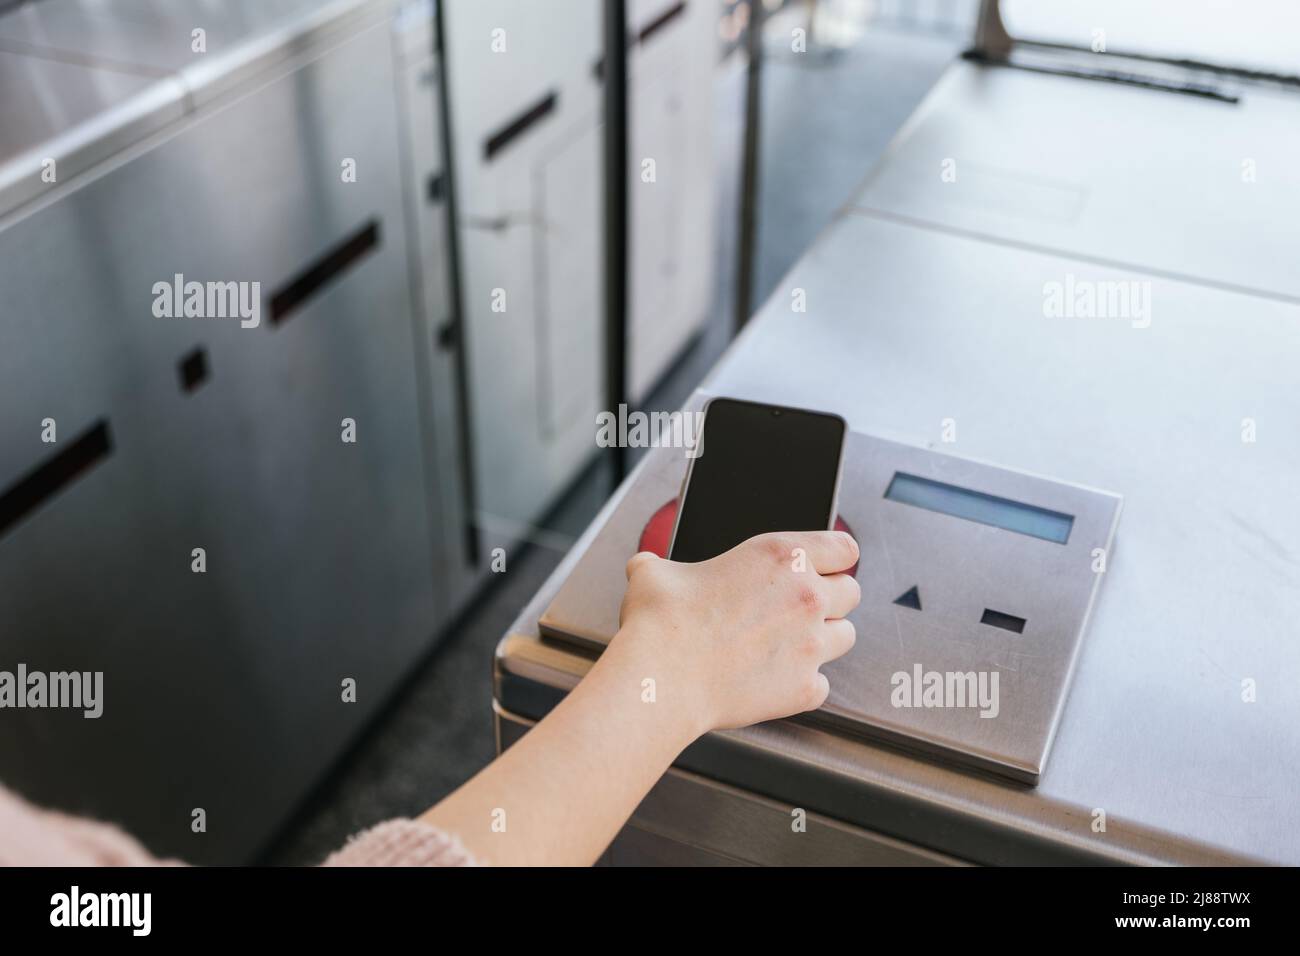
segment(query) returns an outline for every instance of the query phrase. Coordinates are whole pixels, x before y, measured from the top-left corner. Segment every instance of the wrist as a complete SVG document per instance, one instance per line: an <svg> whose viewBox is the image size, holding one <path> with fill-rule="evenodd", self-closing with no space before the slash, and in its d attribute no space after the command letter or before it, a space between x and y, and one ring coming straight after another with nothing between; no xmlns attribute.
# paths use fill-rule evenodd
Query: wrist
<svg viewBox="0 0 1300 956"><path fill-rule="evenodd" d="M670 661L650 634L642 632L633 626L624 626L601 656L588 679L600 670L599 678L624 704L633 703L639 715L679 751L715 726L709 708L710 701L705 684L697 675Z"/></svg>

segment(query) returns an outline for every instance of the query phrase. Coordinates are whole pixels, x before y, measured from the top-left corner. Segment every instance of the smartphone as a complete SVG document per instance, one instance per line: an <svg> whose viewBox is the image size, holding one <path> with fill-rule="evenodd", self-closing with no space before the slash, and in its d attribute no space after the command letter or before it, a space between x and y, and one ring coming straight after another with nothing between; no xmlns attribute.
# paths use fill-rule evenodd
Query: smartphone
<svg viewBox="0 0 1300 956"><path fill-rule="evenodd" d="M691 458L682 489L669 552L670 560L694 563L715 557L756 534L775 531L830 530L834 525L846 427L843 418L827 413L716 397L706 404L696 457Z"/></svg>

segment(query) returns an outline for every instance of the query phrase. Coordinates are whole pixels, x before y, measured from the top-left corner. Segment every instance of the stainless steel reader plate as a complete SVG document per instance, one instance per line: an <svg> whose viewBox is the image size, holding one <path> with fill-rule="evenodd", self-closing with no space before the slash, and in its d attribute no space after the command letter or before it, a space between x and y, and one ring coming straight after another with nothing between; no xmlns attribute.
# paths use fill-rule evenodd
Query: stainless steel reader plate
<svg viewBox="0 0 1300 956"><path fill-rule="evenodd" d="M824 667L832 691L824 707L809 719L840 732L866 736L1034 784L1043 772L1090 611L1103 577L1121 505L1120 496L853 432L847 438L838 513L853 531L862 549L857 575L863 598L853 615L858 643L848 655ZM547 637L590 647L601 647L615 635L625 583L624 568L651 516L678 493L687 462L683 449L653 449L617 505L605 512L591 542L538 624ZM688 407L698 409L703 399L698 394Z"/></svg>

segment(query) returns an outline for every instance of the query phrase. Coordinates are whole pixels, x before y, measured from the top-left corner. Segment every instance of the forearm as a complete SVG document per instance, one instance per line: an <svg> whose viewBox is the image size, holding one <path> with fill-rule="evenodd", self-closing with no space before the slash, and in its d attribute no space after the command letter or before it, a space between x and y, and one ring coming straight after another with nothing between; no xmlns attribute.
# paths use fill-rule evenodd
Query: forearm
<svg viewBox="0 0 1300 956"><path fill-rule="evenodd" d="M576 688L549 715L492 764L424 815L425 820L457 836L481 862L503 865L589 865L594 863L651 787L685 747L701 732L704 723L682 687L665 687L652 662L645 659L633 634L621 634Z"/></svg>

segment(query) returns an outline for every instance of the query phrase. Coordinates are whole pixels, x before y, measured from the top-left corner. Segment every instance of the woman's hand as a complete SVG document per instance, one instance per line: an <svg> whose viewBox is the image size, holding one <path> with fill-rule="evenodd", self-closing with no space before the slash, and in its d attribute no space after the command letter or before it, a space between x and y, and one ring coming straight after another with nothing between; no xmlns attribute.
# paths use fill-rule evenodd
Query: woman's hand
<svg viewBox="0 0 1300 956"><path fill-rule="evenodd" d="M627 562L628 588L622 605L620 631L606 652L643 671L642 687L651 689L659 706L685 709L687 720L697 731L737 727L819 708L830 690L819 666L846 653L855 643L855 627L845 617L860 601L859 584L846 573L858 560L858 545L847 533L826 531L764 534L748 540L715 559L693 564L671 562L644 551Z"/></svg>
<svg viewBox="0 0 1300 956"><path fill-rule="evenodd" d="M817 668L854 645L854 628L844 617L860 601L857 583L843 572L857 562L858 548L849 536L835 531L761 535L710 561L683 565L640 553L629 561L621 630L576 688L530 731L483 771L424 815L425 820L459 837L478 861L505 864L588 865L596 860L657 780L696 737L710 729L736 727L816 708L825 700L829 686Z"/></svg>

